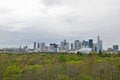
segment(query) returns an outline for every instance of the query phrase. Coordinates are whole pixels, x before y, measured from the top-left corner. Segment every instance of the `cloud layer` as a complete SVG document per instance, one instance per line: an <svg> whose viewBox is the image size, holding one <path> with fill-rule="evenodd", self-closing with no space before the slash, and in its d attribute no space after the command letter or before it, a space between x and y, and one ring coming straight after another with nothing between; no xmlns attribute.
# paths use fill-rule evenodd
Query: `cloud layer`
<svg viewBox="0 0 120 80"><path fill-rule="evenodd" d="M101 35L101 37L104 43L104 48L111 47L113 43L114 44L120 44L120 17L120 0L1 0L0 3L0 32L1 42L0 40L1 47L5 46L17 46L23 43L32 43L32 41L38 41L43 42L41 41L52 42L58 42L63 39L67 39L70 41L72 41L76 39L80 39L80 40L92 38L96 40L97 35Z"/></svg>

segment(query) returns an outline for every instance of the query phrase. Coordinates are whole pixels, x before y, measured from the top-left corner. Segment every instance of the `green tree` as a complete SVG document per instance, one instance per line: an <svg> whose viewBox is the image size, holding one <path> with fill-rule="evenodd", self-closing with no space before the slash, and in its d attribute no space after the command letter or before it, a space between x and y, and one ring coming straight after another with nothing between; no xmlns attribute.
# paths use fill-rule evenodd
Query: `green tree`
<svg viewBox="0 0 120 80"><path fill-rule="evenodd" d="M12 65L8 67L4 74L4 76L3 80L21 80L21 76L23 71L22 70L19 66L15 65Z"/></svg>

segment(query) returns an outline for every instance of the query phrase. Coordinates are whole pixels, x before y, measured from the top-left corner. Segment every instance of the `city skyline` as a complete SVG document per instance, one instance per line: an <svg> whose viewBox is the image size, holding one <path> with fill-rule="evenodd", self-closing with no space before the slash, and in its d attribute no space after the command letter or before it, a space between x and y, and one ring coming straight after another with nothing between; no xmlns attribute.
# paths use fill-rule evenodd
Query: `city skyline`
<svg viewBox="0 0 120 80"><path fill-rule="evenodd" d="M12 49L17 48L15 49L19 48L23 48L23 49L27 47L29 49L36 49L34 50L39 49L37 50L41 49L41 45L43 45L47 47L57 46L58 47L56 48L61 47L61 49L74 50L79 50L83 48L90 48L96 51L97 52L102 51L100 50L105 51L103 50L107 51L111 51L112 48L114 51L114 46L117 46L119 51L119 45L117 44L112 44L111 47L107 47L106 50L103 46L105 45L103 44L104 42L98 34L97 38L96 42L93 38L90 38L86 40L81 40L77 39L73 41L66 40L66 39L56 42L50 42L40 41L28 42L31 44L27 44L27 42L23 44L17 45L19 46L10 47L6 46L8 47L1 47L1 49L10 49L14 48ZM65 49L65 44L66 46L67 47L69 48L66 48ZM66 44L68 44L67 46ZM63 45L63 49L62 47Z"/></svg>
<svg viewBox="0 0 120 80"><path fill-rule="evenodd" d="M33 41L51 43L49 42L57 43L62 40L66 39L71 42L75 41L73 40L78 40L82 41L83 40L94 39L94 41L97 41L96 36L100 35L102 40L103 40L103 48L106 49L110 47L112 47L112 45L120 45L120 30L119 32L120 26L120 1L118 0L68 0L40 0L1 0L0 3L0 48L9 47L17 47L20 45L28 45L32 46Z"/></svg>
<svg viewBox="0 0 120 80"><path fill-rule="evenodd" d="M89 43L86 43L87 46L86 47L88 47L89 44L89 47L91 48L91 45L94 46L95 43L97 45L99 37L101 41L102 40L102 48L103 48L103 50L106 50L110 48L113 48L114 45L118 45L118 48L120 46L119 44L111 44L111 46L106 47L106 48L104 47L105 46L103 43L104 43L104 40L103 39L101 39L101 36L98 35L96 38L96 39L93 39L93 38L88 38L88 39L80 40L80 39L74 39L74 40L72 39L72 40L64 39L59 41L55 41L53 40L51 42L49 40L46 40L46 41L39 41L40 40L30 41L28 40L28 41L24 41L24 42L16 42L17 45L13 46L10 45L9 46L1 47L0 48L19 48L21 46L21 47L28 46L28 48L31 48L32 49L36 48L37 49L37 46L39 46L40 49L40 43L45 43L46 44L46 46L48 46L53 43L54 44L60 45L61 41L66 40L69 43L69 48L71 46L72 43L74 48L75 48L75 45L74 44L76 44L75 42L77 41L79 41L79 42L82 45L82 43L84 43L84 41ZM90 44L92 39L92 40L93 45L92 44ZM84 45L84 46L86 46ZM90 43L89 42L90 42ZM101 42L100 42L101 43ZM36 45L36 46L35 46ZM80 48L81 48L81 47Z"/></svg>

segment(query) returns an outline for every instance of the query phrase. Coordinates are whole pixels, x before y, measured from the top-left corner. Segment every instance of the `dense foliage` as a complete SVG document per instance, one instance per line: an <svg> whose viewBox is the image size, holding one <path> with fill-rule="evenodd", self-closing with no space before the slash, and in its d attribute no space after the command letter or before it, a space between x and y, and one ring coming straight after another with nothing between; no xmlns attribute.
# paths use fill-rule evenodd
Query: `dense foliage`
<svg viewBox="0 0 120 80"><path fill-rule="evenodd" d="M14 54L0 54L0 80L120 80L120 58L118 54L97 54L94 52L90 54L57 54L42 53L38 53Z"/></svg>

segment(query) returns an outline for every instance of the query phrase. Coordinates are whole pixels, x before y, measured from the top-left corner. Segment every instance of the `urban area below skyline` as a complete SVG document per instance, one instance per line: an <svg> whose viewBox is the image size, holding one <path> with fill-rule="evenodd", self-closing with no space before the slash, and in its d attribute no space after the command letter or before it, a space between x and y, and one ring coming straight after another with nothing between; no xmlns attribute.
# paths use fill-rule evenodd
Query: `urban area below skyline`
<svg viewBox="0 0 120 80"><path fill-rule="evenodd" d="M1 47L0 52L10 52L14 53L16 52L20 53L29 52L59 52L66 53L64 52L71 53L79 53L77 52L85 53L89 53L93 51L96 51L97 53L102 52L106 51L104 52L114 53L112 52L116 53L119 52L119 45L115 44L117 45L113 44L112 47L109 47L106 49L103 48L104 44L103 45L104 41L102 39L101 40L99 35L97 38L97 41L93 40L92 38L87 40L79 41L81 40L74 40L74 42L70 42L65 39L62 41L58 43L52 43L52 42L48 44L49 43L45 44L47 43L43 41L41 42L35 41L37 42L32 42L32 44L33 44L31 48L29 45L25 45L25 46L21 44L19 47L11 48L13 47L9 48L2 48Z"/></svg>

